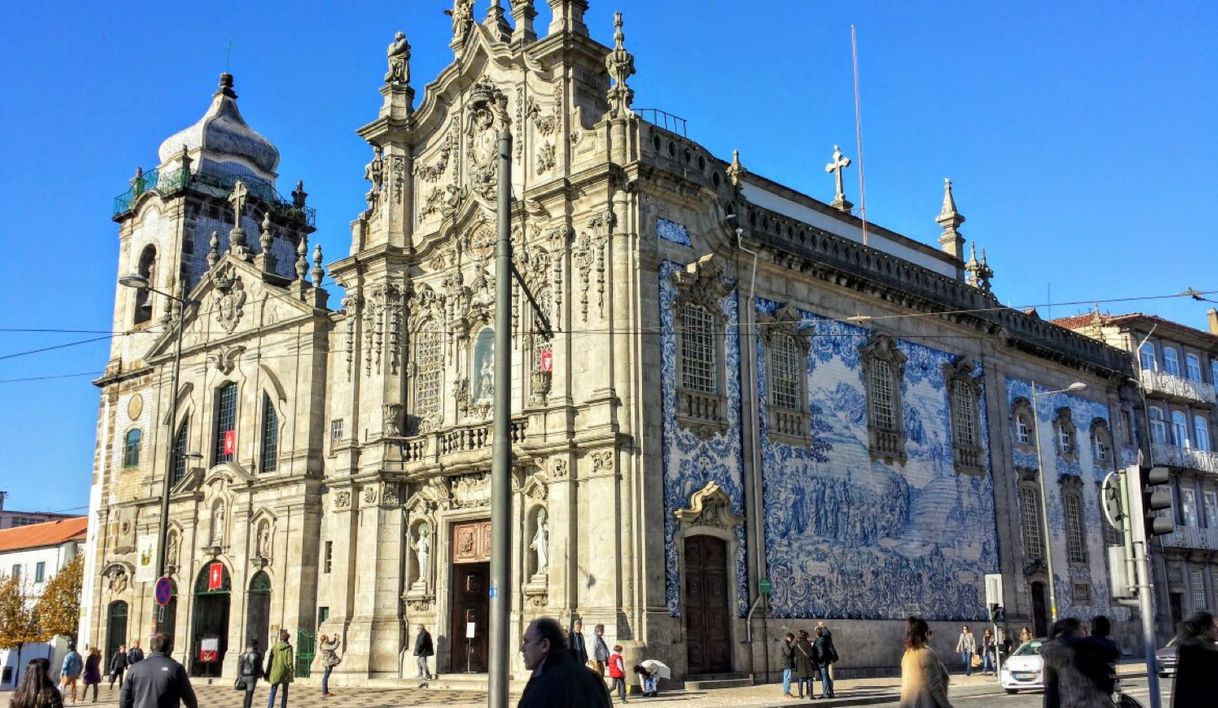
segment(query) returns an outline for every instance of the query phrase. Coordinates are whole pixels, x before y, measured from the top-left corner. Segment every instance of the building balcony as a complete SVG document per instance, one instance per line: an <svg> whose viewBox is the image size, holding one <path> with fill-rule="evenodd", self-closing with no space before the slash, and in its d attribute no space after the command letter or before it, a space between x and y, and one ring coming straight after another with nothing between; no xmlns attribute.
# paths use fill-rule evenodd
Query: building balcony
<svg viewBox="0 0 1218 708"><path fill-rule="evenodd" d="M489 454L493 444L493 423L466 425L444 429L420 435L398 439L401 449L402 463L437 463L443 458L470 453L482 453ZM518 445L526 442L528 418L513 418L510 424L510 437L513 445Z"/></svg>
<svg viewBox="0 0 1218 708"><path fill-rule="evenodd" d="M1200 471L1218 474L1218 454L1191 448L1184 448L1172 445L1157 443L1152 445L1152 456L1153 464Z"/></svg>
<svg viewBox="0 0 1218 708"><path fill-rule="evenodd" d="M1218 551L1218 528L1203 528L1195 526L1177 526L1175 531L1162 537L1161 542L1164 547L1183 549L1191 549L1213 551Z"/></svg>
<svg viewBox="0 0 1218 708"><path fill-rule="evenodd" d="M1215 390L1213 386L1207 383L1188 379L1162 371L1142 369L1142 384L1148 393L1156 393L1193 402L1211 405L1215 403Z"/></svg>

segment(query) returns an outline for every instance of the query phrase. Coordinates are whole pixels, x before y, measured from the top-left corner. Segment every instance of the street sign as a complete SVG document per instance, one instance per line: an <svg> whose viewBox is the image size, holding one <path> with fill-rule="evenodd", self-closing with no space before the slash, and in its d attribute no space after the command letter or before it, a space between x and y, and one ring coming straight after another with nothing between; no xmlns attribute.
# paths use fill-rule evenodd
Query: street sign
<svg viewBox="0 0 1218 708"><path fill-rule="evenodd" d="M164 607L169 603L172 598L172 581L166 576L159 577L155 583L154 592L155 600L160 607Z"/></svg>
<svg viewBox="0 0 1218 708"><path fill-rule="evenodd" d="M765 595L771 594L772 588L771 581L767 578L758 578L758 590L760 594Z"/></svg>

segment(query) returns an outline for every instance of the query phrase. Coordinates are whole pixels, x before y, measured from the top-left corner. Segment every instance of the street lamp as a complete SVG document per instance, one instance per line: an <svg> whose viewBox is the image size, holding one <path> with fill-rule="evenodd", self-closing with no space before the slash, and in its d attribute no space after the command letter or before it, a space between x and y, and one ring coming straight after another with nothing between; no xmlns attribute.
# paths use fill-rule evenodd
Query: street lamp
<svg viewBox="0 0 1218 708"><path fill-rule="evenodd" d="M1075 382L1063 389L1037 392L1035 380L1031 385L1033 422L1038 468L1038 476L1041 500L1041 510L1045 559L1048 578L1049 601L1051 622L1055 623L1057 619L1055 585L1050 538L1050 533L1047 509L1047 497L1039 428L1038 397L1060 393L1075 392L1082 391L1088 387L1084 382Z"/></svg>
<svg viewBox="0 0 1218 708"><path fill-rule="evenodd" d="M175 348L171 378L169 412L166 421L166 462L162 488L159 525L156 575L158 579L165 576L167 559L167 538L169 505L172 477L174 466L174 444L175 440L174 427L176 407L176 400L179 383L183 325L185 317L185 309L195 303L184 298L153 288L146 277L136 274L127 274L120 277L118 282L123 286L153 292L171 299L179 305L179 309L175 334ZM158 628L161 621L158 615Z"/></svg>

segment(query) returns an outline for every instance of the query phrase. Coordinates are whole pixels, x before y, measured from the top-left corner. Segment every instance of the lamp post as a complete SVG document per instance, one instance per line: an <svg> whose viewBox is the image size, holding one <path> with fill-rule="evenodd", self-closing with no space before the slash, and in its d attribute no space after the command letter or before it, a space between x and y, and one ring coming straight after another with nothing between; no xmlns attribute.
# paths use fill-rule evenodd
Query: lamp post
<svg viewBox="0 0 1218 708"><path fill-rule="evenodd" d="M1088 386L1082 382L1075 382L1063 389L1037 392L1036 381L1032 381L1031 386L1033 422L1038 468L1038 477L1041 499L1041 510L1045 559L1048 578L1048 585L1051 623L1055 623L1057 619L1055 585L1047 508L1047 497L1039 427L1038 401L1039 397L1053 394L1082 391Z"/></svg>
<svg viewBox="0 0 1218 708"><path fill-rule="evenodd" d="M162 487L158 533L158 544L156 575L158 579L165 576L167 559L167 539L169 504L174 466L174 428L176 405L176 397L179 386L179 379L182 343L182 334L186 308L194 303L184 298L153 288L146 277L135 274L127 274L119 278L119 283L126 287L146 290L169 298L177 303L179 307L175 336L175 346L171 377L171 383L169 399L169 411L166 421L166 463ZM158 629L161 619L158 613Z"/></svg>

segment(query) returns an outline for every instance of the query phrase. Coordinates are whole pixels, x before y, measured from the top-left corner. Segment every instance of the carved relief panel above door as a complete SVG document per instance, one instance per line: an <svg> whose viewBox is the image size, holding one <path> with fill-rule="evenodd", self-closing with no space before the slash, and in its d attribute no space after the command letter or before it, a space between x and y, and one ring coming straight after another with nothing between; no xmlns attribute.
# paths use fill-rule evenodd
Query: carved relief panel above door
<svg viewBox="0 0 1218 708"><path fill-rule="evenodd" d="M485 562L490 561L491 547L491 523L489 519L454 524L452 531L452 560L454 564Z"/></svg>

